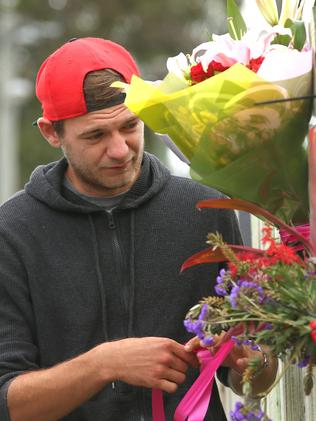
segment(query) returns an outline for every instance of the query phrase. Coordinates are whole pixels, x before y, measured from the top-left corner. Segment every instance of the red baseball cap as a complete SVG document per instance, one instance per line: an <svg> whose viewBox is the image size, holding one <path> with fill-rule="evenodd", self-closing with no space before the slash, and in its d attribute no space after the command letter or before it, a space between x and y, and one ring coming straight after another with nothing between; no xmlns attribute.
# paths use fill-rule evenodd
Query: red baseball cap
<svg viewBox="0 0 316 421"><path fill-rule="evenodd" d="M128 51L120 45L109 40L89 37L74 39L66 43L49 56L42 64L37 75L36 82L36 94L42 106L43 113L43 117L53 121L66 119L76 117L88 113L83 88L85 76L90 72L105 69L111 69L121 74L125 81L129 84L133 75L139 75L140 73L136 63Z"/></svg>

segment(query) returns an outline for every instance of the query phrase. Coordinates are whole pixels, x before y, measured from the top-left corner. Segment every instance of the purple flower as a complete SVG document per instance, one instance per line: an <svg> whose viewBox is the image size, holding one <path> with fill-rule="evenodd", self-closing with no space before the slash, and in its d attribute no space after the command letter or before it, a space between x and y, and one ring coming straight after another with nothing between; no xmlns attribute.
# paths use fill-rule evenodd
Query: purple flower
<svg viewBox="0 0 316 421"><path fill-rule="evenodd" d="M205 333L203 332L203 328L205 324L205 317L207 316L208 306L207 304L204 304L201 309L200 314L197 320L187 319L184 320L184 325L187 331L193 333L197 336L203 341L204 341L205 337Z"/></svg>
<svg viewBox="0 0 316 421"><path fill-rule="evenodd" d="M222 287L220 285L216 285L214 288L216 292L216 294L220 296L224 296L228 295L227 291Z"/></svg>
<svg viewBox="0 0 316 421"><path fill-rule="evenodd" d="M208 305L206 304L205 303L202 307L198 320L203 321L204 321L205 317L207 314L208 309Z"/></svg>
<svg viewBox="0 0 316 421"><path fill-rule="evenodd" d="M232 336L231 339L235 342L237 346L246 345L246 346L250 346L252 350L257 350L259 349L258 345L253 342L253 340L248 339L244 339L241 337L236 336Z"/></svg>
<svg viewBox="0 0 316 421"><path fill-rule="evenodd" d="M219 273L221 274L219 275L223 278L225 276L226 272L227 271L223 268L222 268Z"/></svg>
<svg viewBox="0 0 316 421"><path fill-rule="evenodd" d="M237 301L239 292L241 289L242 288L238 286L234 286L232 290L229 298L231 305L233 308L237 308L238 307L238 303Z"/></svg>
<svg viewBox="0 0 316 421"><path fill-rule="evenodd" d="M241 402L237 402L235 406L235 407L234 411L230 411L230 413L231 421L255 421L267 419L264 413L260 408L255 410L246 406L242 403ZM272 420L267 420L270 421Z"/></svg>
<svg viewBox="0 0 316 421"><path fill-rule="evenodd" d="M208 346L209 346L213 345L214 341L214 338L211 336L206 337L206 335L203 340L202 339L203 345Z"/></svg>
<svg viewBox="0 0 316 421"><path fill-rule="evenodd" d="M223 296L228 295L228 294L225 288L224 277L226 273L226 271L225 269L221 269L219 275L216 279L217 284L214 288L217 294L218 295Z"/></svg>
<svg viewBox="0 0 316 421"><path fill-rule="evenodd" d="M191 333L193 333L200 338L203 335L202 339L203 337L204 339L204 334L202 331L203 326L203 322L199 320L194 321L191 319L185 319L184 321L184 325L187 331Z"/></svg>
<svg viewBox="0 0 316 421"><path fill-rule="evenodd" d="M238 303L239 293L241 292L245 295L251 298L252 296L256 295L259 303L263 302L265 297L264 294L263 288L254 282L246 281L247 280L242 280L239 284L238 286L234 286L232 289L230 296L230 302L232 307L236 309L237 307L238 309Z"/></svg>
<svg viewBox="0 0 316 421"><path fill-rule="evenodd" d="M304 358L297 363L297 365L299 368L303 368L307 366L309 363L311 359L311 357L309 354L308 356L304 356L306 357Z"/></svg>
<svg viewBox="0 0 316 421"><path fill-rule="evenodd" d="M236 336L232 336L231 339L235 342L237 346L241 346L243 343L243 342L240 338Z"/></svg>

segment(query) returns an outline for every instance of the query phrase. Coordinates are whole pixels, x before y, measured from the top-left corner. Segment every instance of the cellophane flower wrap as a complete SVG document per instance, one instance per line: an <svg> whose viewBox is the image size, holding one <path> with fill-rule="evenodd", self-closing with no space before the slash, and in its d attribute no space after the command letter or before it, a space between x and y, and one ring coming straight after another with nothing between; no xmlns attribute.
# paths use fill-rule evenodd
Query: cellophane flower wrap
<svg viewBox="0 0 316 421"><path fill-rule="evenodd" d="M166 61L169 72L161 83L150 83L134 76L127 92L126 105L146 123L155 132L168 135L191 163L191 176L198 181L215 188L231 197L243 199L257 204L275 214L286 222L303 223L308 221L307 156L304 141L311 114L311 101L305 100L272 102L311 94L312 80L313 53L308 38L302 36L302 26L294 24L294 15L282 25L278 19L260 29L247 30L234 2L228 0L231 28L230 33L212 36L212 40L197 46L189 56L182 53ZM302 17L303 4L295 15ZM267 1L263 10L272 2ZM282 20L286 19L284 10Z"/></svg>

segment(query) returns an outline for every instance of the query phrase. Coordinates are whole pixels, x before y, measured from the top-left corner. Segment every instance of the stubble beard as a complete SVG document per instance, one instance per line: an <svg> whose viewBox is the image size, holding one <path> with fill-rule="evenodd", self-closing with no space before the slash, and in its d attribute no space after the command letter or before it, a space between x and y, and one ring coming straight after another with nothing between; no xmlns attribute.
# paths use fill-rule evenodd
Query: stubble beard
<svg viewBox="0 0 316 421"><path fill-rule="evenodd" d="M110 193L116 190L122 188L127 185L126 191L129 189L139 176L143 153L142 152L140 157L135 157L135 161L131 170L125 173L119 174L118 176L114 176L110 179L97 173L98 169L92 171L87 167L78 162L72 158L72 154L67 151L63 148L64 155L68 162L71 166L72 170L77 178L89 190L99 192L103 195L112 194Z"/></svg>

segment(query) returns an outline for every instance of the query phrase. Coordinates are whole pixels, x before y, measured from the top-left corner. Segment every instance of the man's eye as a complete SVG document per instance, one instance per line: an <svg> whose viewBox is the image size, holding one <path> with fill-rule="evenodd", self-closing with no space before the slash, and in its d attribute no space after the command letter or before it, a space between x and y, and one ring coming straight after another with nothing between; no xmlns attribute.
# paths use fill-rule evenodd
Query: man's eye
<svg viewBox="0 0 316 421"><path fill-rule="evenodd" d="M134 122L131 122L125 125L124 128L128 130L128 129L132 129L136 127L138 122L136 121L132 121Z"/></svg>
<svg viewBox="0 0 316 421"><path fill-rule="evenodd" d="M102 132L98 132L86 137L86 139L91 140L95 140L100 139L103 135L103 133Z"/></svg>

